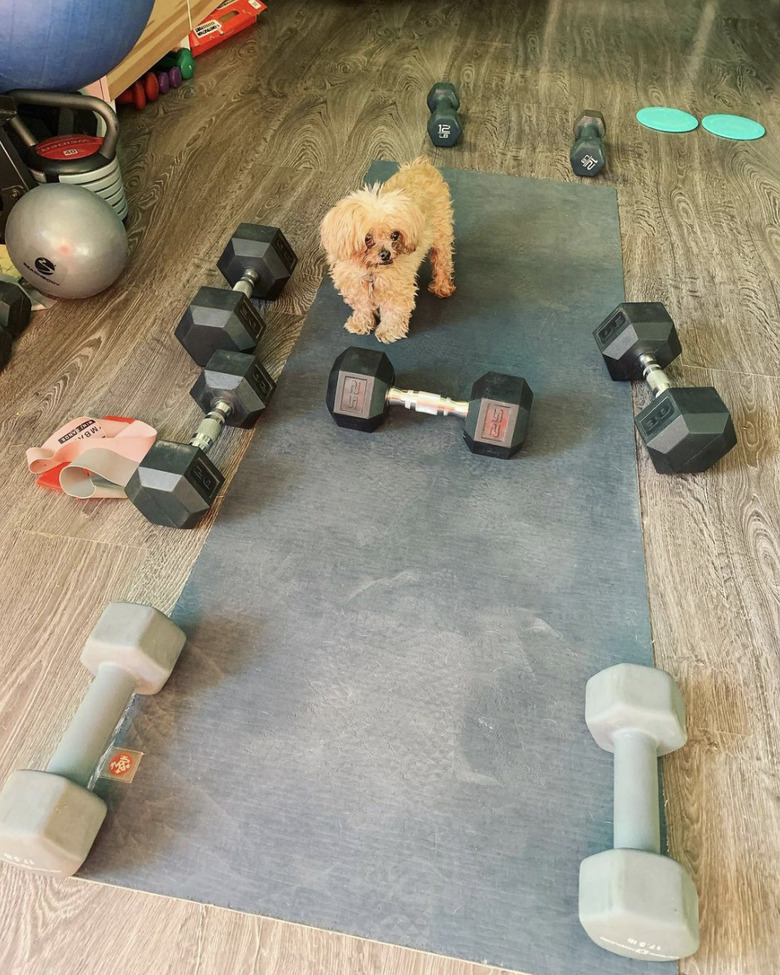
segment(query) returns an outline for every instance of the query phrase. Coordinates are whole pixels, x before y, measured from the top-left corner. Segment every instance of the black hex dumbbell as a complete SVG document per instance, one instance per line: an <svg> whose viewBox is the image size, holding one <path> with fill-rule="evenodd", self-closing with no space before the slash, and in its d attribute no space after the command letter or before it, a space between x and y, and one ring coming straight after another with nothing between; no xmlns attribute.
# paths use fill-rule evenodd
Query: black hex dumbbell
<svg viewBox="0 0 780 975"><path fill-rule="evenodd" d="M31 302L26 293L15 283L7 281L0 281L0 369L4 368L11 356L13 340L18 337L28 324L31 316Z"/></svg>
<svg viewBox="0 0 780 975"><path fill-rule="evenodd" d="M298 259L279 228L242 223L233 234L217 264L218 268L232 287L232 291L211 287L201 287L176 328L175 335L198 365L205 366L217 350L248 352L254 348L266 327L263 318L249 299L253 297L270 300L277 297L290 277Z"/></svg>
<svg viewBox="0 0 780 975"><path fill-rule="evenodd" d="M158 440L144 458L126 487L127 496L148 520L159 525L178 528L192 528L210 508L225 478L206 455L218 439L225 426L251 427L263 412L277 385L257 358L248 354L220 350L215 353L192 388L191 394L206 414L189 443L181 443Z"/></svg>
<svg viewBox="0 0 780 975"><path fill-rule="evenodd" d="M606 127L603 114L594 110L587 110L580 115L574 125L574 135L575 141L571 150L570 156L573 172L577 175L584 177L596 176L604 167L606 162L606 152L604 142Z"/></svg>
<svg viewBox="0 0 780 975"><path fill-rule="evenodd" d="M654 394L655 400L636 416L635 424L640 436L647 447L656 470L660 473L693 473L707 470L735 446L737 439L730 412L714 387L673 387L663 371L681 352L681 345L673 322L663 304L651 302L627 302L619 305L598 327L593 333L612 379L620 381L644 379Z"/></svg>
<svg viewBox="0 0 780 975"><path fill-rule="evenodd" d="M326 404L336 423L342 427L372 432L384 421L392 404L434 415L457 415L465 419L464 440L472 453L504 459L508 459L518 452L525 438L533 395L526 381L519 377L492 372L485 374L473 384L470 401L456 401L433 393L395 388L395 371L388 357L383 352L350 346L336 358L329 376Z"/></svg>
<svg viewBox="0 0 780 975"><path fill-rule="evenodd" d="M462 127L457 112L460 106L460 102L454 84L447 82L438 82L431 89L427 97L428 110L432 113L427 126L429 136L435 146L444 147L455 146L462 134Z"/></svg>

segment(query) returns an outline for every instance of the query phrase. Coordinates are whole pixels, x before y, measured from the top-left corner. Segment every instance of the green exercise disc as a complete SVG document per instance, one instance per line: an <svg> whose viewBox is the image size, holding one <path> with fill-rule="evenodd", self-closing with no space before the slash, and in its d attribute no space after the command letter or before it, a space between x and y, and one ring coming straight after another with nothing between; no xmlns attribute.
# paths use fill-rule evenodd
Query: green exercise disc
<svg viewBox="0 0 780 975"><path fill-rule="evenodd" d="M765 128L755 120L737 115L721 114L712 114L703 118L702 124L705 129L716 136L732 140L753 140L761 138L765 133Z"/></svg>
<svg viewBox="0 0 780 975"><path fill-rule="evenodd" d="M652 129L672 133L679 133L691 131L698 127L697 117L678 109L660 106L644 107L636 113L636 118L641 124Z"/></svg>

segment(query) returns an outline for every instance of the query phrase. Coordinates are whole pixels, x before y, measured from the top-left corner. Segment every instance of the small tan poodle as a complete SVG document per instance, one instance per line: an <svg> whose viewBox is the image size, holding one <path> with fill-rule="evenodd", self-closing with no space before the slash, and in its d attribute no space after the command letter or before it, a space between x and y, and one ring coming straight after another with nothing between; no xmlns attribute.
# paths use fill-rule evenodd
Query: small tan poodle
<svg viewBox="0 0 780 975"><path fill-rule="evenodd" d="M399 171L384 183L362 188L343 199L327 213L321 224L321 238L335 286L353 311L344 327L351 333L366 334L376 328L375 335L380 342L389 343L406 337L417 294L417 272L429 251L433 275L428 289L440 298L449 297L455 290L453 279L453 215L449 188L437 169L421 157L400 167Z"/></svg>

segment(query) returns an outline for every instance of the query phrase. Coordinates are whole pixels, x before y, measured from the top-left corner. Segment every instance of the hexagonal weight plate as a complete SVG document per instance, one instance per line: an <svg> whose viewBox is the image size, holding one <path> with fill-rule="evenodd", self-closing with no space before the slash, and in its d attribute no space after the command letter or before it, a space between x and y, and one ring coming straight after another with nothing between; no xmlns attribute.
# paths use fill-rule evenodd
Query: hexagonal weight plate
<svg viewBox="0 0 780 975"><path fill-rule="evenodd" d="M388 357L382 352L356 347L349 347L337 357L330 372L326 397L326 405L337 425L346 428L372 432L382 423L388 413L387 395L395 380L394 369Z"/></svg>
<svg viewBox="0 0 780 975"><path fill-rule="evenodd" d="M51 875L70 876L76 872L88 855L106 815L106 803L92 792L59 775L37 770L16 770L9 776L0 792L0 860Z"/></svg>
<svg viewBox="0 0 780 975"><path fill-rule="evenodd" d="M4 328L0 325L0 369L4 368L10 359L11 357L13 340L11 334Z"/></svg>
<svg viewBox="0 0 780 975"><path fill-rule="evenodd" d="M243 293L210 287L201 287L177 326L174 334L199 366L205 366L213 354L219 350L249 352L253 350L266 328L266 324L260 313Z"/></svg>
<svg viewBox="0 0 780 975"><path fill-rule="evenodd" d="M593 335L613 380L643 379L643 370L638 357L644 353L653 355L663 370L682 352L674 324L663 304L656 302L624 302L617 306L611 314L598 326Z"/></svg>
<svg viewBox="0 0 780 975"><path fill-rule="evenodd" d="M584 128L589 125L593 125L597 130L601 139L603 139L606 133L606 126L604 117L601 112L594 110L584 110L577 119L574 124L574 135L575 139L579 139Z"/></svg>
<svg viewBox="0 0 780 975"><path fill-rule="evenodd" d="M657 668L629 663L620 663L594 674L586 684L585 721L594 739L601 748L610 752L614 751L614 734L627 728L636 728L646 733L656 742L658 755L665 755L682 747L687 740L685 702L673 677L665 671Z"/></svg>
<svg viewBox="0 0 780 975"><path fill-rule="evenodd" d="M460 103L454 84L449 82L438 82L433 85L428 94L426 99L429 112L433 112L439 103L442 97L446 97L451 103L455 110L459 109Z"/></svg>
<svg viewBox="0 0 780 975"><path fill-rule="evenodd" d="M191 389L191 395L205 413L209 412L219 400L230 403L231 413L225 422L230 426L251 427L263 412L276 388L275 382L256 357L245 353L230 352L221 350L213 355Z"/></svg>
<svg viewBox="0 0 780 975"><path fill-rule="evenodd" d="M297 264L297 258L287 239L278 228L246 223L241 223L231 238L217 264L220 271L232 287L239 281L247 269L254 269L259 273L253 289L253 296L264 299L275 299L283 289Z"/></svg>
<svg viewBox="0 0 780 975"><path fill-rule="evenodd" d="M579 916L582 926L594 942L607 950L626 957L649 961L664 961L687 957L695 952L699 944L698 898L693 881L681 865L670 858L646 851L629 849L616 849L602 852L587 858L581 863L579 883Z"/></svg>
<svg viewBox="0 0 780 975"><path fill-rule="evenodd" d="M18 337L27 325L31 316L31 302L26 293L14 283L0 280L0 325L8 331L13 338Z"/></svg>
<svg viewBox="0 0 780 975"><path fill-rule="evenodd" d="M730 412L714 387L680 387L666 390L636 416L635 425L650 454L656 471L664 474L701 472L711 467L736 445L737 438Z"/></svg>
<svg viewBox="0 0 780 975"><path fill-rule="evenodd" d="M158 693L170 676L185 642L184 632L164 614L153 607L137 603L113 602L107 605L86 641L81 657L82 664L96 676L103 663L116 663L136 677L136 693L148 695Z"/></svg>
<svg viewBox="0 0 780 975"><path fill-rule="evenodd" d="M201 450L191 445L164 441L157 441L135 471L126 488L127 497L150 522L167 527L192 528L210 508L224 482L222 474Z"/></svg>
<svg viewBox="0 0 780 975"><path fill-rule="evenodd" d="M492 372L484 375L473 384L470 401L463 434L466 444L473 453L508 460L519 451L525 438L533 397L531 389L523 378Z"/></svg>

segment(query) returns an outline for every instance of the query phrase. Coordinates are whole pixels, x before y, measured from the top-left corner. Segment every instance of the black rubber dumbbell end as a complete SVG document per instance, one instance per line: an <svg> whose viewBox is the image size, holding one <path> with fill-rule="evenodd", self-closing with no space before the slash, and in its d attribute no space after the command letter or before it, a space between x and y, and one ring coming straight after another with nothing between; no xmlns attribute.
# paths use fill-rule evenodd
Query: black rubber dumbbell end
<svg viewBox="0 0 780 975"><path fill-rule="evenodd" d="M737 443L736 432L728 409L717 391L712 387L676 387L665 390L636 416L635 425L648 450L656 471L663 474L699 473L708 470L731 450Z"/></svg>
<svg viewBox="0 0 780 975"><path fill-rule="evenodd" d="M215 352L221 350L239 352L251 352L266 329L266 323L257 309L243 293L210 287L201 287L180 321L175 330L176 337L198 365L205 366Z"/></svg>
<svg viewBox="0 0 780 975"><path fill-rule="evenodd" d="M182 529L194 527L210 508L224 482L224 477L203 451L192 445L158 440L146 455L126 486L127 497L148 521L161 526Z"/></svg>
<svg viewBox="0 0 780 975"><path fill-rule="evenodd" d="M29 323L32 307L29 297L16 283L7 281L0 281L0 370L6 366L11 357L13 340L17 338Z"/></svg>
<svg viewBox="0 0 780 975"><path fill-rule="evenodd" d="M11 334L4 328L0 325L0 369L4 368L10 360L12 352L12 346L13 342Z"/></svg>
<svg viewBox="0 0 780 975"><path fill-rule="evenodd" d="M622 302L602 321L593 334L611 378L616 381L643 380L644 374L640 356L644 354L652 355L660 368L664 369L681 354L681 344L673 321L664 305L659 302Z"/></svg>
<svg viewBox="0 0 780 975"><path fill-rule="evenodd" d="M29 297L17 284L7 281L0 281L0 325L7 330L12 338L17 338L25 328L30 321L32 306Z"/></svg>
<svg viewBox="0 0 780 975"><path fill-rule="evenodd" d="M217 267L231 286L235 285L248 269L254 270L257 274L253 289L253 297L272 301L278 297L297 265L298 259L286 238L279 228L253 224L242 223L235 231L217 263Z"/></svg>
<svg viewBox="0 0 780 975"><path fill-rule="evenodd" d="M249 354L220 350L213 355L190 390L191 395L205 413L209 412L217 402L222 401L231 406L231 412L226 421L227 426L251 428L266 408L276 389L276 383L257 357Z"/></svg>
<svg viewBox="0 0 780 975"><path fill-rule="evenodd" d="M519 451L526 437L533 395L528 383L521 377L491 372L484 375L473 384L463 436L471 453L502 459L510 459Z"/></svg>
<svg viewBox="0 0 780 975"><path fill-rule="evenodd" d="M388 412L387 395L395 380L394 369L389 359L383 352L354 346L346 349L335 360L329 375L326 397L327 408L338 426L368 432L374 431L384 420Z"/></svg>

